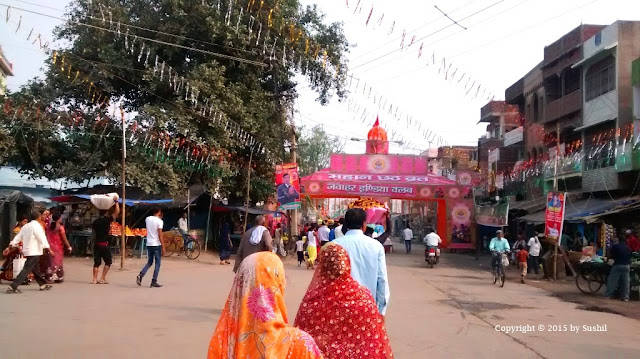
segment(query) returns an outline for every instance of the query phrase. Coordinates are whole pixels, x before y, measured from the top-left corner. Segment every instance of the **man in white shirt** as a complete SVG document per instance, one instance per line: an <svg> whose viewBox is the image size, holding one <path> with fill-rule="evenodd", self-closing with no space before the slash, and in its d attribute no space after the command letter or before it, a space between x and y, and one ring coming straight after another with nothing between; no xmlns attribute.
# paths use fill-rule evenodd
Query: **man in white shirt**
<svg viewBox="0 0 640 359"><path fill-rule="evenodd" d="M429 234L426 235L423 241L428 247L438 247L442 242L442 240L440 236L432 229L431 229Z"/></svg>
<svg viewBox="0 0 640 359"><path fill-rule="evenodd" d="M44 209L37 209L32 212L31 217L31 221L22 227L20 231L11 242L9 246L18 247L21 242L23 244L22 253L27 258L22 269L7 290L7 293L22 293L17 287L24 282L30 272L33 273L34 277L38 284L41 291L50 289L53 287L46 284L46 280L38 268L39 259L43 254L43 250L47 250L51 256L56 254L50 248L43 226L44 220Z"/></svg>
<svg viewBox="0 0 640 359"><path fill-rule="evenodd" d="M183 234L187 234L188 233L188 229L187 212L185 212L181 215L183 216L178 220L178 228Z"/></svg>
<svg viewBox="0 0 640 359"><path fill-rule="evenodd" d="M320 227L317 232L318 234L318 239L320 243L320 247L324 246L325 244L329 242L329 238L330 230L327 225L325 220Z"/></svg>
<svg viewBox="0 0 640 359"><path fill-rule="evenodd" d="M409 224L407 224L405 229L403 231L403 235L407 254L411 253L411 248L413 237L413 233L411 229Z"/></svg>
<svg viewBox="0 0 640 359"><path fill-rule="evenodd" d="M148 261L139 274L136 279L136 283L141 286L142 279L150 267L155 263L154 271L150 288L156 288L163 287L157 281L161 263L161 258L165 252L163 240L163 215L162 210L158 207L154 207L151 212L152 216L147 217L145 221L147 232L147 239Z"/></svg>
<svg viewBox="0 0 640 359"><path fill-rule="evenodd" d="M334 230L335 235L335 239L339 238L344 236L343 230L344 222L344 218L340 218L339 221L339 226L337 226Z"/></svg>
<svg viewBox="0 0 640 359"><path fill-rule="evenodd" d="M384 248L378 241L364 235L364 230L366 226L366 220L367 216L365 211L358 208L348 210L345 216L345 225L348 231L344 236L333 241L345 248L349 256L351 264L351 277L365 287L369 289L376 301L377 306L381 314L385 315L389 301L390 295Z"/></svg>
<svg viewBox="0 0 640 359"><path fill-rule="evenodd" d="M541 244L539 240L539 233L534 231L534 235L530 238L527 244L529 248L529 264L526 271L530 272L533 266L534 273L539 275L539 257L541 249Z"/></svg>

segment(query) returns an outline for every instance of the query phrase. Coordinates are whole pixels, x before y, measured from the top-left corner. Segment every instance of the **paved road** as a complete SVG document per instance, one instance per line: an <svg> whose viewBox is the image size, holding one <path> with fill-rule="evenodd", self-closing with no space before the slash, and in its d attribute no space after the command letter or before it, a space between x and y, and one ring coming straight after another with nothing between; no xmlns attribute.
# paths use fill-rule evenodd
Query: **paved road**
<svg viewBox="0 0 640 359"><path fill-rule="evenodd" d="M215 257L204 257L192 263L183 258L172 258L164 261L160 280L166 287L158 289L148 289L148 277L142 289L135 285L135 276L143 262L136 259L128 261L126 270L112 272L110 285L89 285L91 260L71 259L66 261L67 281L48 292L38 292L35 285L24 287L22 295L0 295L0 358L203 358L208 342L227 297L232 278L231 266L214 265ZM485 358L508 355L520 358L552 358L617 356L622 357L637 357L640 322L617 315L580 310L573 304L563 302L540 289L508 282L504 289L491 285L487 272L453 267L455 260L444 258L442 263L433 269L426 268L417 247L413 255L395 253L388 256L392 296L387 319L387 326L396 358L462 358L466 357ZM313 273L286 260L288 286L286 299L291 322ZM533 325L536 331L524 334L497 332L495 326ZM578 325L580 333L548 332L548 325ZM582 325L606 325L606 332L582 332ZM544 333L537 330L538 325L546 326Z"/></svg>

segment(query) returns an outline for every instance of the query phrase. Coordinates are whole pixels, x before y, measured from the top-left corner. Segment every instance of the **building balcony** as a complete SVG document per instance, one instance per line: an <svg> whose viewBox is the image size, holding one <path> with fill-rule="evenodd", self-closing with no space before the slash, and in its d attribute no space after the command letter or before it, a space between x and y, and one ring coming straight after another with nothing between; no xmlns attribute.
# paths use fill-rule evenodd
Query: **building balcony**
<svg viewBox="0 0 640 359"><path fill-rule="evenodd" d="M513 85L506 89L505 94L505 96L506 102L511 103L517 103L518 101L519 100L524 99L524 78L523 78L514 83Z"/></svg>
<svg viewBox="0 0 640 359"><path fill-rule="evenodd" d="M582 90L577 90L554 101L547 104L545 108L545 123L551 122L575 112L582 110L583 105L582 98Z"/></svg>

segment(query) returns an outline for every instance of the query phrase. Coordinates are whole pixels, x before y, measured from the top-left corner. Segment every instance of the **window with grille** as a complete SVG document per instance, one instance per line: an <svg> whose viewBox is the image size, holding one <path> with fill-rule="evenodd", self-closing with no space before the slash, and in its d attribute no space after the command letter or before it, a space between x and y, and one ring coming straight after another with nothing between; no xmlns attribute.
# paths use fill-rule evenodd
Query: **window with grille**
<svg viewBox="0 0 640 359"><path fill-rule="evenodd" d="M607 58L591 66L587 72L585 78L585 95L586 101L592 100L611 91L615 90L616 86L616 78L615 57L609 55Z"/></svg>

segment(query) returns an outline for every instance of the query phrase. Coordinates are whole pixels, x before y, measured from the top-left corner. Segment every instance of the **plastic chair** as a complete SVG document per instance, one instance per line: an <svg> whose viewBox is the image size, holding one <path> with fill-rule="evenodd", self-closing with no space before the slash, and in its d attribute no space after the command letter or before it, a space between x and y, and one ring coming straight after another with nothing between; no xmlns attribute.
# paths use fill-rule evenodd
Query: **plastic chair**
<svg viewBox="0 0 640 359"><path fill-rule="evenodd" d="M147 256L147 248L146 244L147 238L145 237L141 237L139 241L136 241L136 242L133 249L134 251L138 250L138 258L148 257Z"/></svg>

